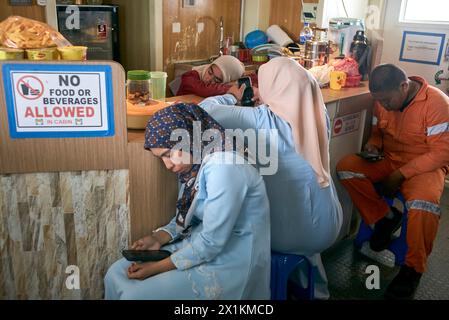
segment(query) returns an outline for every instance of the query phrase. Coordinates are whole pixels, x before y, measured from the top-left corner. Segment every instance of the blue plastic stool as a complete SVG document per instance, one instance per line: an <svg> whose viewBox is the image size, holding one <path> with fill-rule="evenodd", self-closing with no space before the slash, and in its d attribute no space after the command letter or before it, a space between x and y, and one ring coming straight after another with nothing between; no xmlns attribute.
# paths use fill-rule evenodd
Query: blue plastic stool
<svg viewBox="0 0 449 320"><path fill-rule="evenodd" d="M314 299L314 272L313 267L305 256L279 253L273 251L271 254L271 300L287 300L287 286L289 277L292 271L303 262L307 263L308 275L308 288L294 288L299 294L307 299L312 300Z"/></svg>
<svg viewBox="0 0 449 320"><path fill-rule="evenodd" d="M395 258L395 264L399 266L404 265L407 252L408 248L407 243L407 229L408 211L406 205L406 201L401 193L397 193L395 197L402 202L404 207L402 224L401 229L400 236L394 239L389 246L388 249L390 251L394 254ZM363 245L363 243L369 241L373 233L373 229L362 220L359 229L358 233L354 242L356 247L360 249ZM393 205L394 199L384 198L388 205L391 206Z"/></svg>

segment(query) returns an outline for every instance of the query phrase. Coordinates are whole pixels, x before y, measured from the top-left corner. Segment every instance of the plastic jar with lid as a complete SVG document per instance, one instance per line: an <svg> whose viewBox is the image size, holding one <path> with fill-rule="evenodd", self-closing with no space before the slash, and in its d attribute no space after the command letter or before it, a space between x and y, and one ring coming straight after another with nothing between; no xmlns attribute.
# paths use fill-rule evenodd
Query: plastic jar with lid
<svg viewBox="0 0 449 320"><path fill-rule="evenodd" d="M149 71L141 70L134 70L128 72L127 77L128 77L127 84L127 98L128 102L138 105L149 105L151 101L152 96L151 87L151 75Z"/></svg>

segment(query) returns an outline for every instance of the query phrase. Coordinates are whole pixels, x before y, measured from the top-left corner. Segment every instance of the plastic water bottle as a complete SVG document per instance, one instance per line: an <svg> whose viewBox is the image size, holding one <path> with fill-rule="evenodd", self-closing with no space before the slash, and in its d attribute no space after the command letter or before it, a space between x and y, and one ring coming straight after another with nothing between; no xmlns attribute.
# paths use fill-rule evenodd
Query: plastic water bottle
<svg viewBox="0 0 449 320"><path fill-rule="evenodd" d="M304 27L301 32L299 41L301 45L303 45L305 44L307 40L312 40L313 36L313 30L310 28L309 23L304 23Z"/></svg>

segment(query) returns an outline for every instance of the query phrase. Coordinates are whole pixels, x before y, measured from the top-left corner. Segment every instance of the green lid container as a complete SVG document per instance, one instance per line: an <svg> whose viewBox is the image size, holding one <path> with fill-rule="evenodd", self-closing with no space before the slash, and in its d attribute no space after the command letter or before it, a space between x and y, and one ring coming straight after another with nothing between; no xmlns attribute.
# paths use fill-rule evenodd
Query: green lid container
<svg viewBox="0 0 449 320"><path fill-rule="evenodd" d="M133 70L128 72L127 74L128 80L135 81L144 81L149 80L151 79L151 75L149 71L141 70Z"/></svg>
<svg viewBox="0 0 449 320"><path fill-rule="evenodd" d="M154 79L158 79L167 78L168 76L166 72L161 72L155 71L157 72L150 72L151 78Z"/></svg>

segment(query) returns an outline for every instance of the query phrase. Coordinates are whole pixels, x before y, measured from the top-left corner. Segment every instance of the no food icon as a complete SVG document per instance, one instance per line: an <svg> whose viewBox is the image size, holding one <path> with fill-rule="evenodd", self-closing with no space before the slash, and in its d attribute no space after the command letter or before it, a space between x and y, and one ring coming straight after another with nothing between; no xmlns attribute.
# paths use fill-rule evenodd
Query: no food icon
<svg viewBox="0 0 449 320"><path fill-rule="evenodd" d="M25 76L21 78L20 78L18 82L17 83L16 89L19 94L24 98L28 100L36 100L40 98L43 94L44 92L44 87L42 81L36 77L32 76Z"/></svg>

